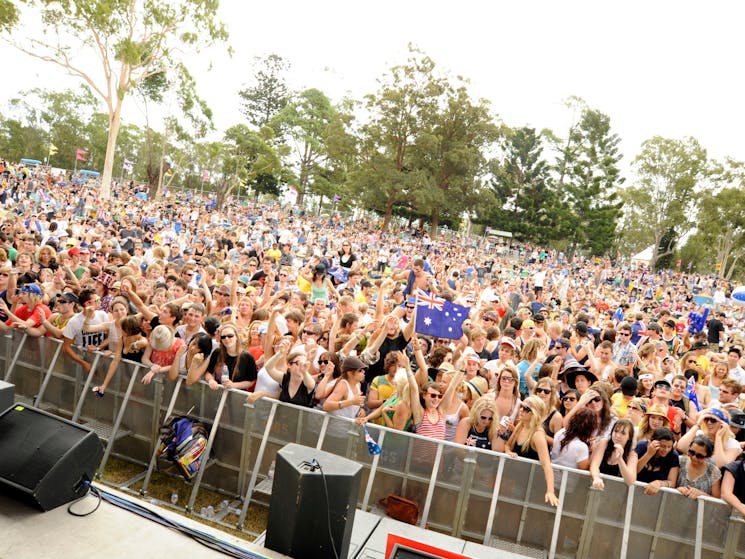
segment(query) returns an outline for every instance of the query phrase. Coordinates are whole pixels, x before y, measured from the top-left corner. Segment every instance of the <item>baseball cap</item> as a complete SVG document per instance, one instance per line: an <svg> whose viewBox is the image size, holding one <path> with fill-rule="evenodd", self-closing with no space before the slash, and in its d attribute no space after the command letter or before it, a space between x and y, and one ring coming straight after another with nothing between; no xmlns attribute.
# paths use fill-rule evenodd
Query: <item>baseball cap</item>
<svg viewBox="0 0 745 559"><path fill-rule="evenodd" d="M57 301L61 301L68 302L77 303L79 302L78 298L74 293L70 292L64 292L57 296Z"/></svg>
<svg viewBox="0 0 745 559"><path fill-rule="evenodd" d="M653 387L656 388L659 386L663 386L667 388L670 391L672 387L671 384L668 380L664 379L659 379L654 383Z"/></svg>
<svg viewBox="0 0 745 559"><path fill-rule="evenodd" d="M729 425L730 421L728 416L726 415L724 411L718 408L709 408L709 414L714 417L725 423L725 424Z"/></svg>
<svg viewBox="0 0 745 559"><path fill-rule="evenodd" d="M43 293L41 287L34 283L24 284L21 288L20 286L20 291L26 293L40 295Z"/></svg>
<svg viewBox="0 0 745 559"><path fill-rule="evenodd" d="M636 392L638 385L637 380L632 376L627 376L622 379L620 384L620 388L623 395L629 396L633 396Z"/></svg>
<svg viewBox="0 0 745 559"><path fill-rule="evenodd" d="M691 348L691 352L699 349L708 349L708 343L707 343L703 341L696 341Z"/></svg>
<svg viewBox="0 0 745 559"><path fill-rule="evenodd" d="M745 412L738 411L736 410L732 410L730 418L730 425L740 428L745 428Z"/></svg>
<svg viewBox="0 0 745 559"><path fill-rule="evenodd" d="M350 356L343 361L341 365L341 371L346 372L352 370L367 369L367 365L357 357Z"/></svg>

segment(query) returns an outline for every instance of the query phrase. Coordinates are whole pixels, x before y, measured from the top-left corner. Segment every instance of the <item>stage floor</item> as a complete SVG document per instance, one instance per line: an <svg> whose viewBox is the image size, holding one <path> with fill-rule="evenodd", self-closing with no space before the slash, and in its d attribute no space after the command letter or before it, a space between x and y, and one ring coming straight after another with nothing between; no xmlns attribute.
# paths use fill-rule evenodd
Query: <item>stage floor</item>
<svg viewBox="0 0 745 559"><path fill-rule="evenodd" d="M103 502L97 511L87 517L76 517L67 513L68 504L44 513L0 494L0 559L122 559L160 557L164 558L185 557L192 559L214 559L223 555L200 544L187 536L117 506ZM284 555L268 550L224 532L212 528L169 510L152 505L102 485L105 491L148 508L169 519L173 519L186 526L208 534L258 556L273 559L286 559ZM84 512L95 506L95 497L90 496L75 505L73 511Z"/></svg>
<svg viewBox="0 0 745 559"><path fill-rule="evenodd" d="M117 506L103 501L97 511L87 517L75 517L67 512L68 505L61 506L51 511L41 512L0 493L0 559L130 559L134 557L188 557L192 559L213 559L223 554L206 547L183 534ZM387 538L389 533L420 541L476 559L520 559L526 556L469 542L363 511L356 510L348 559L384 559ZM178 514L171 510L158 507L106 486L101 486L106 492L149 509L163 516L235 546L259 558L276 559L287 559L286 556L263 547L265 533L251 543ZM92 509L96 500L92 495L74 506L75 511L80 513Z"/></svg>

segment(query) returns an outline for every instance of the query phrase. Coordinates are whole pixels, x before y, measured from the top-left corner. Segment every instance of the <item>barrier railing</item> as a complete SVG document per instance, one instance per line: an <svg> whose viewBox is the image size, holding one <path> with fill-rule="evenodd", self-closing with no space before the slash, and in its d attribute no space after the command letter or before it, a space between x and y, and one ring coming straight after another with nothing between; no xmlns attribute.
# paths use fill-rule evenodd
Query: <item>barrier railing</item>
<svg viewBox="0 0 745 559"><path fill-rule="evenodd" d="M662 489L656 496L646 496L640 484L628 487L616 478L605 477L605 491L592 490L587 473L554 466L560 506L554 509L543 502L545 484L540 463L370 425L368 429L384 450L380 455L370 455L360 428L350 421L323 412L264 399L252 405L245 402L246 392L234 390L212 391L205 382L187 387L181 378L175 383L155 379L149 386L141 383L143 368L138 363L122 362L103 399L90 392L96 374L104 375L111 360L100 354L91 355L91 374L61 354L61 343L50 338L32 338L14 331L1 338L0 360L5 369L5 379L16 384L17 401L41 407L95 429L107 445L98 475L103 477L108 459L114 454L142 467L141 473L124 485L140 484L139 492L146 495L152 475L159 465L156 455L159 427L169 415L189 413L211 426L208 448L211 457L193 482L185 509L191 513L200 490L206 488L243 501L236 525L242 530L249 507L267 503L272 486L267 474L278 450L290 441L351 459L364 467L358 503L363 510L377 510L377 502L393 492L419 502L422 513L419 525L496 547L511 544L547 557L640 557L745 558L745 521L721 500L704 497L692 501L673 490Z"/></svg>

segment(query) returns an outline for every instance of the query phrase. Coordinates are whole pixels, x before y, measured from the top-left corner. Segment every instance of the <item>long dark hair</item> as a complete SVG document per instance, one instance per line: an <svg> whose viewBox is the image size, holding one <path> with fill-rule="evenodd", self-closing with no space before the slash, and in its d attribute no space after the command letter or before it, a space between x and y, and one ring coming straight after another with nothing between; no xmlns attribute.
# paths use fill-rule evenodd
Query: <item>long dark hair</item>
<svg viewBox="0 0 745 559"><path fill-rule="evenodd" d="M620 427L624 427L629 434L628 440L624 446L623 453L623 460L627 461L634 444L634 427L631 421L627 419L619 419L614 425L603 455L602 463L607 463L608 460L614 449L614 446L612 440L612 433L619 429Z"/></svg>
<svg viewBox="0 0 745 559"><path fill-rule="evenodd" d="M323 352L319 358L320 359L327 359L334 364L334 369L332 375L332 379L339 378L341 376L340 361L338 355L332 352Z"/></svg>
<svg viewBox="0 0 745 559"><path fill-rule="evenodd" d="M567 444L576 438L587 444L597 428L598 423L598 419L595 413L591 410L587 408L583 408L573 415L570 419L565 431L564 437L560 445L560 450L563 451Z"/></svg>

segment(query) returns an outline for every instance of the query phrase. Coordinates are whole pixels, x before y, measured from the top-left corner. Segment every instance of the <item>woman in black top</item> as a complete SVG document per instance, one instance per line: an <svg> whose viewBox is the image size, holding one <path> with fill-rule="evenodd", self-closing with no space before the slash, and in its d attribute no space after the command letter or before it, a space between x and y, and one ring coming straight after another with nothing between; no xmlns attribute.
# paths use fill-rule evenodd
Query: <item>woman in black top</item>
<svg viewBox="0 0 745 559"><path fill-rule="evenodd" d="M484 449L491 450L499 435L495 420L499 415L494 399L489 396L481 396L474 404L468 416L460 421L456 429L453 441L457 443Z"/></svg>
<svg viewBox="0 0 745 559"><path fill-rule="evenodd" d="M721 498L741 514L745 516L745 454L739 460L729 463L722 469L723 477L721 483Z"/></svg>
<svg viewBox="0 0 745 559"><path fill-rule="evenodd" d="M218 330L219 346L211 353L207 370L204 376L210 387L215 390L221 385L227 389L236 389L248 391L252 391L255 385L257 377L257 367L253 357L248 351L243 351L237 328L233 323L225 323Z"/></svg>
<svg viewBox="0 0 745 559"><path fill-rule="evenodd" d="M559 501L554 489L554 475L550 460L550 455L545 433L542 426L542 422L547 412L547 406L539 396L530 396L520 404L515 428L507 443L506 448L508 454L514 457L518 456L540 461L543 470L546 484L545 502L557 507Z"/></svg>
<svg viewBox="0 0 745 559"><path fill-rule="evenodd" d="M341 249L338 253L340 266L348 271L356 270L359 266L356 255L354 255L352 251L351 242L347 240L344 240L341 245Z"/></svg>
<svg viewBox="0 0 745 559"><path fill-rule="evenodd" d="M631 485L636 481L638 456L633 448L634 426L628 419L620 419L614 424L610 438L603 438L598 441L592 451L590 470L593 480L593 486L597 489L604 489L604 483L599 474L603 474L618 477L622 477L627 484Z"/></svg>
<svg viewBox="0 0 745 559"><path fill-rule="evenodd" d="M650 495L656 494L660 487L676 488L680 464L678 454L673 448L674 438L672 431L668 428L662 427L654 431L649 441L642 441L636 445L636 452L638 456L637 471L637 480L648 484L645 490L645 494Z"/></svg>
<svg viewBox="0 0 745 559"><path fill-rule="evenodd" d="M315 381L309 372L311 363L307 360L304 348L295 349L288 353L290 345L290 340L284 339L280 343L277 353L285 356L286 368L267 363L267 372L280 386L279 401L309 407L313 404L313 398L316 385Z"/></svg>

